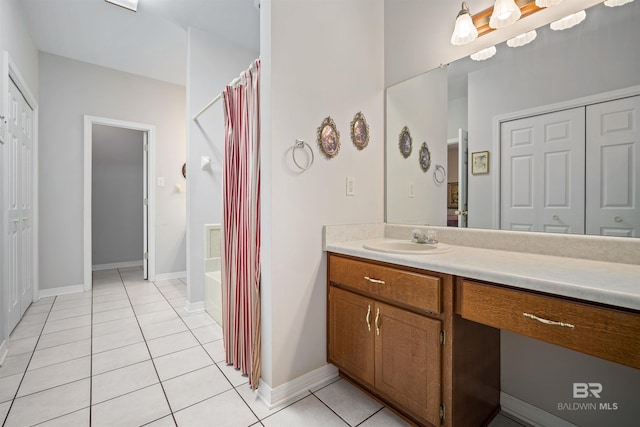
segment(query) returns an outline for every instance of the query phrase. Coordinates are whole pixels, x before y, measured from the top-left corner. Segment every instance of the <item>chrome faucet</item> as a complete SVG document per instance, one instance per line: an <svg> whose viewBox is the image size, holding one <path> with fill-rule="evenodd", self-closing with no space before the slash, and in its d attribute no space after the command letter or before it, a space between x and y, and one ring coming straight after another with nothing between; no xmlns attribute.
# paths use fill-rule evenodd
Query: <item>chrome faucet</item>
<svg viewBox="0 0 640 427"><path fill-rule="evenodd" d="M418 229L414 229L412 232L412 238L415 243L426 244L435 244L439 242L435 238L435 231L429 229L426 233Z"/></svg>

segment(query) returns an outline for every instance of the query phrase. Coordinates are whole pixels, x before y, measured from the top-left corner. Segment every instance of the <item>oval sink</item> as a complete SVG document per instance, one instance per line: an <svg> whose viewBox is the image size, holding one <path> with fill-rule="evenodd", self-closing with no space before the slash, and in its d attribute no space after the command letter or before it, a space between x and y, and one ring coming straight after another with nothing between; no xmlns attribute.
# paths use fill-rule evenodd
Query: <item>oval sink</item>
<svg viewBox="0 0 640 427"><path fill-rule="evenodd" d="M380 241L363 244L363 248L374 251L399 254L413 254L417 255L438 254L450 251L450 247L441 243L433 244L423 244L407 241L382 240Z"/></svg>

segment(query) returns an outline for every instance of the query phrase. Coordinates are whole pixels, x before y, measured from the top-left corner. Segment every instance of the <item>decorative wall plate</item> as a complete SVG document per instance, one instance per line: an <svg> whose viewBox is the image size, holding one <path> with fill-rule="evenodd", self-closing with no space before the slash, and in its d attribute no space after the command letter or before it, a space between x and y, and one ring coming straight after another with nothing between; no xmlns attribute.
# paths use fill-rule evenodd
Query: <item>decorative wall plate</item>
<svg viewBox="0 0 640 427"><path fill-rule="evenodd" d="M335 123L331 117L326 117L323 121L321 125L317 130L317 141L320 149L325 156L329 159L337 155L340 148L340 134L336 127Z"/></svg>
<svg viewBox="0 0 640 427"><path fill-rule="evenodd" d="M431 155L426 142L423 142L423 143L420 149L419 155L419 159L420 165L423 171L423 172L427 172L429 169L431 165Z"/></svg>
<svg viewBox="0 0 640 427"><path fill-rule="evenodd" d="M360 111L355 116L350 125L352 142L356 146L358 150L361 150L367 146L369 142L369 127L364 116Z"/></svg>
<svg viewBox="0 0 640 427"><path fill-rule="evenodd" d="M409 130L407 126L404 126L399 136L399 149L404 158L408 158L411 153L412 149L412 138Z"/></svg>

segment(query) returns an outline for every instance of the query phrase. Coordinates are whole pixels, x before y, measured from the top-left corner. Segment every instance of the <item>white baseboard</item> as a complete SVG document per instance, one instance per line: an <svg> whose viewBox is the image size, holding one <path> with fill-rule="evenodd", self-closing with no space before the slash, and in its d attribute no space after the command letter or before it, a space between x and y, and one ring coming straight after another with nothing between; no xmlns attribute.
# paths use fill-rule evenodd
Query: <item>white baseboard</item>
<svg viewBox="0 0 640 427"><path fill-rule="evenodd" d="M143 260L139 260L135 261L132 261L113 263L92 265L92 271L98 271L102 270L122 268L135 267L139 267L143 266Z"/></svg>
<svg viewBox="0 0 640 427"><path fill-rule="evenodd" d="M8 349L7 340L6 338L0 345L0 365L1 367L4 363L4 361L8 353Z"/></svg>
<svg viewBox="0 0 640 427"><path fill-rule="evenodd" d="M164 273L155 275L155 278L151 279L154 281L160 281L185 278L187 277L187 272L185 271L179 271L181 272Z"/></svg>
<svg viewBox="0 0 640 427"><path fill-rule="evenodd" d="M204 301L192 302L187 301L185 305L185 310L190 313L198 312L202 312L205 311L205 305Z"/></svg>
<svg viewBox="0 0 640 427"><path fill-rule="evenodd" d="M576 425L534 406L519 399L511 395L501 392L500 397L501 408L503 412L529 424L534 427L577 427Z"/></svg>
<svg viewBox="0 0 640 427"><path fill-rule="evenodd" d="M75 293L84 292L84 285L71 285L67 286L45 289L40 289L38 293L38 299L47 297L63 295Z"/></svg>
<svg viewBox="0 0 640 427"><path fill-rule="evenodd" d="M292 403L303 395L309 392L309 390L320 387L333 381L338 377L338 369L330 363L317 369L279 386L274 388L270 387L261 380L257 392L258 398L264 402L269 409L279 406Z"/></svg>

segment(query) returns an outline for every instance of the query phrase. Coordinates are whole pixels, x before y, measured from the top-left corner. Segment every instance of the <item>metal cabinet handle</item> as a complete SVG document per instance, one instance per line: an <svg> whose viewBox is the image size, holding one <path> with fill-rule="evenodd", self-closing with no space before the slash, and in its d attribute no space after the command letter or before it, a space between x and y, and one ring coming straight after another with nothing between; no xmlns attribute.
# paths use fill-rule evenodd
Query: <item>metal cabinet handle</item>
<svg viewBox="0 0 640 427"><path fill-rule="evenodd" d="M380 311L378 307L376 310L375 326L376 328L376 334L379 335L380 335L379 322Z"/></svg>
<svg viewBox="0 0 640 427"><path fill-rule="evenodd" d="M367 276L364 276L364 279L372 283L380 284L384 284L386 283L382 280L371 278Z"/></svg>
<svg viewBox="0 0 640 427"><path fill-rule="evenodd" d="M369 303L368 308L368 310L366 316L366 321L369 333L371 330L370 317L371 311L371 307Z"/></svg>
<svg viewBox="0 0 640 427"><path fill-rule="evenodd" d="M556 221L560 219L558 215L553 215L553 220L557 220Z"/></svg>
<svg viewBox="0 0 640 427"><path fill-rule="evenodd" d="M623 218L619 216L616 216L614 219L615 222L619 223L623 221Z"/></svg>
<svg viewBox="0 0 640 427"><path fill-rule="evenodd" d="M576 328L573 324L562 322L549 320L547 319L541 318L532 314L527 313L523 313L523 316L529 318L533 319L545 324L549 325L565 327L572 329Z"/></svg>

